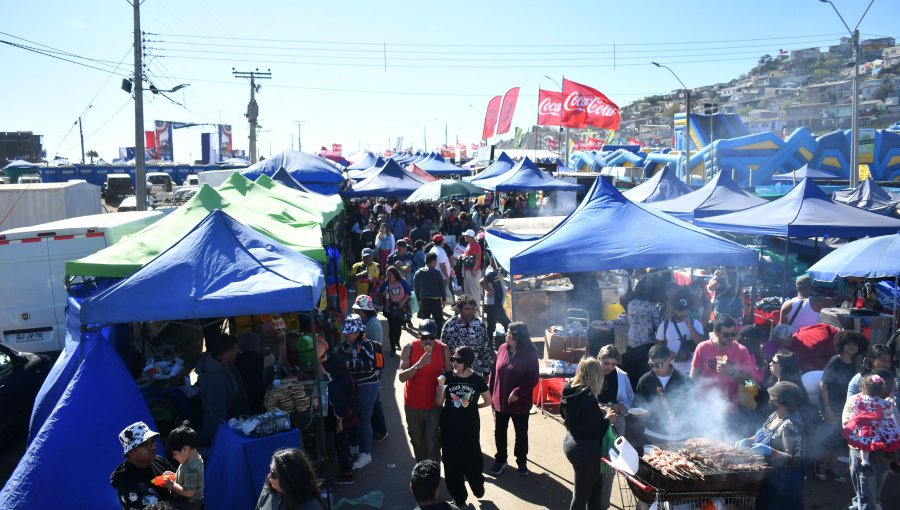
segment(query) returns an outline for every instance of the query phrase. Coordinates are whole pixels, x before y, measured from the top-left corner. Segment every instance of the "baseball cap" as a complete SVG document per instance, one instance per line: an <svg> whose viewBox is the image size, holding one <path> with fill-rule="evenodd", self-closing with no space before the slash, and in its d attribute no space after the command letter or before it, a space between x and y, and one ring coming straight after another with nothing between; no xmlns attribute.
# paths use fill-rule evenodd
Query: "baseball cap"
<svg viewBox="0 0 900 510"><path fill-rule="evenodd" d="M436 336L437 330L436 322L432 319L423 319L419 321L418 331L420 336L428 336L432 337Z"/></svg>
<svg viewBox="0 0 900 510"><path fill-rule="evenodd" d="M158 432L152 431L146 423L140 421L130 425L121 432L118 437L123 449L123 456L127 456L129 452L143 443L149 440L159 436Z"/></svg>
<svg viewBox="0 0 900 510"><path fill-rule="evenodd" d="M464 232L463 231L463 236L472 237L476 236L474 230L470 229L469 229Z"/></svg>
<svg viewBox="0 0 900 510"><path fill-rule="evenodd" d="M361 295L356 298L354 303L352 307L353 310L357 310L374 311L374 306L373 301L371 297L367 295Z"/></svg>
<svg viewBox="0 0 900 510"><path fill-rule="evenodd" d="M675 304L675 308L683 310L689 308L689 304L687 300L682 298L678 300Z"/></svg>
<svg viewBox="0 0 900 510"><path fill-rule="evenodd" d="M442 242L444 241L444 237L440 234L435 234L432 239L433 242Z"/></svg>
<svg viewBox="0 0 900 510"><path fill-rule="evenodd" d="M372 249L370 248L364 248L361 253L362 257L372 256L373 254Z"/></svg>

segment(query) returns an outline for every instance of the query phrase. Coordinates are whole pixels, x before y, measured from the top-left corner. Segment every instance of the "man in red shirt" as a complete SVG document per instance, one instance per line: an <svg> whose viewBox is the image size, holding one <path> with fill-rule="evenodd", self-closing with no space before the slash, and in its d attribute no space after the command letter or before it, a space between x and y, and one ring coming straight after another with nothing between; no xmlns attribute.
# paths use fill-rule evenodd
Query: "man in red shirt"
<svg viewBox="0 0 900 510"><path fill-rule="evenodd" d="M481 290L480 283L482 276L482 250L480 244L475 238L475 233L472 229L468 229L463 233L466 243L466 248L463 255L463 271L464 279L463 284L465 293L474 297L476 301L476 306L480 306Z"/></svg>
<svg viewBox="0 0 900 510"><path fill-rule="evenodd" d="M691 365L690 378L698 382L700 389L700 395L720 394L726 400L729 412L734 413L738 408L738 396L739 388L749 377L754 364L752 356L746 348L735 341L737 336L736 321L729 315L719 315L714 323L711 339L700 343L695 350Z"/></svg>
<svg viewBox="0 0 900 510"><path fill-rule="evenodd" d="M438 377L451 370L449 348L437 339L437 327L434 319L422 319L419 324L419 339L403 346L398 374L400 382L405 384L404 391L404 407L408 432L417 463L428 458L440 463L440 436L439 431L441 408L434 403L438 384Z"/></svg>

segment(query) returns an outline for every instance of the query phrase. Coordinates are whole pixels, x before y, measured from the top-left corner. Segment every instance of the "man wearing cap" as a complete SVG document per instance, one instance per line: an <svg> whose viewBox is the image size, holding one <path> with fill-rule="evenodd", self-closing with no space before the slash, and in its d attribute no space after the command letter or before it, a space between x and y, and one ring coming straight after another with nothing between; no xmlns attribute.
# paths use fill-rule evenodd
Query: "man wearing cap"
<svg viewBox="0 0 900 510"><path fill-rule="evenodd" d="M438 331L443 327L443 310L448 292L445 280L441 272L437 268L438 255L432 251L425 256L425 267L416 272L414 279L414 290L419 306L418 316L423 319L430 318L434 320Z"/></svg>
<svg viewBox="0 0 900 510"><path fill-rule="evenodd" d="M480 243L475 238L475 232L471 228L462 233L467 244L463 256L464 292L474 297L476 301L476 305L480 307L481 301L480 302L481 291L480 283L482 276L482 251Z"/></svg>
<svg viewBox="0 0 900 510"><path fill-rule="evenodd" d="M167 471L172 472L172 466L162 457L156 455L156 445L159 434L151 430L145 422L136 422L123 430L118 437L124 451L125 460L114 470L110 477L110 483L117 493L119 503L124 510L138 510L158 502L172 499L171 493L163 487L152 484L151 480Z"/></svg>
<svg viewBox="0 0 900 510"><path fill-rule="evenodd" d="M802 328L820 323L820 313L823 308L838 306L847 296L838 296L831 298L812 295L812 279L808 276L801 276L796 279L797 296L787 301L782 305L780 317L782 324L789 324L793 334Z"/></svg>
<svg viewBox="0 0 900 510"><path fill-rule="evenodd" d="M438 378L444 372L451 370L449 350L446 345L436 339L437 333L437 325L433 319L421 319L418 327L419 339L405 345L402 349L400 367L398 374L400 382L404 383L404 408L409 436L417 463L428 458L440 462L440 443L439 428L441 409L435 403L435 395L438 383Z"/></svg>
<svg viewBox="0 0 900 510"><path fill-rule="evenodd" d="M352 267L351 272L355 279L356 291L356 296L368 295L372 285L376 284L380 276L380 269L377 263L373 259L373 252L372 248L364 248L361 253L363 261L355 263Z"/></svg>
<svg viewBox="0 0 900 510"><path fill-rule="evenodd" d="M400 271L401 275L410 287L413 285L412 276L413 255L409 250L409 244L403 239L397 241L395 249L388 257L387 261L387 265L397 267Z"/></svg>
<svg viewBox="0 0 900 510"><path fill-rule="evenodd" d="M444 247L444 237L440 234L435 234L432 239L434 245L430 252L436 254L437 258L437 266L444 278L444 285L447 286L449 298L451 303L456 302L452 290L451 284L452 274L452 268L450 259Z"/></svg>

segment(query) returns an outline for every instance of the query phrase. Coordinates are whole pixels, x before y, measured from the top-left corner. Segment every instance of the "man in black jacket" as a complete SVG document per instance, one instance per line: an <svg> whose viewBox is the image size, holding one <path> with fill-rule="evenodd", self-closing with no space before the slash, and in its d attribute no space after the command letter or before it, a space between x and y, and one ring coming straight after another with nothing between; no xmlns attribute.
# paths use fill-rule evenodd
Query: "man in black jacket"
<svg viewBox="0 0 900 510"><path fill-rule="evenodd" d="M436 267L438 258L434 252L426 254L426 266L417 271L414 277L414 290L419 307L418 317L424 319L430 318L434 320L437 326L437 331L441 331L444 322L443 309L446 303L446 298L448 291L443 275Z"/></svg>
<svg viewBox="0 0 900 510"><path fill-rule="evenodd" d="M649 363L651 370L640 378L635 388L634 407L647 409L650 413L640 422L645 426L644 433L646 442L650 444L683 440L691 436L691 426L684 414L688 412L689 393L693 386L689 378L674 368L673 363L674 357L665 344L658 343L651 348L649 354Z"/></svg>

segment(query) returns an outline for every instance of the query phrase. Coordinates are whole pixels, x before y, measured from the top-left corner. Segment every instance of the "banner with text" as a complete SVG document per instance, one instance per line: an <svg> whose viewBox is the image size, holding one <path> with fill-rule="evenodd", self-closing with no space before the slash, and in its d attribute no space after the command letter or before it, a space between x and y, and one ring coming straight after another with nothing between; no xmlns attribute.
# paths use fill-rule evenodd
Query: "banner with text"
<svg viewBox="0 0 900 510"><path fill-rule="evenodd" d="M497 126L496 134L502 134L506 133L510 130L512 121L516 106L518 96L520 89L519 87L512 87L506 94L503 99Z"/></svg>
<svg viewBox="0 0 900 510"><path fill-rule="evenodd" d="M332 147L331 151L337 154L337 155L341 155L342 151L342 144L332 143Z"/></svg>
<svg viewBox="0 0 900 510"><path fill-rule="evenodd" d="M561 126L562 97L562 92L552 91L548 91L539 89L539 107L537 121L537 125L544 126Z"/></svg>
<svg viewBox="0 0 900 510"><path fill-rule="evenodd" d="M232 136L232 126L230 125L218 124L218 160L224 160L233 157Z"/></svg>
<svg viewBox="0 0 900 510"><path fill-rule="evenodd" d="M487 109L484 122L482 139L486 140L495 135L495 128L499 115L500 106L502 98L501 96L494 96L489 103Z"/></svg>
<svg viewBox="0 0 900 510"><path fill-rule="evenodd" d="M172 132L173 128L171 123L167 121L155 121L154 123L156 138L156 144L158 159L166 161L173 161Z"/></svg>
<svg viewBox="0 0 900 510"><path fill-rule="evenodd" d="M618 129L620 119L618 106L596 89L563 78L562 105L562 126L574 128L584 128L588 126L614 130Z"/></svg>

